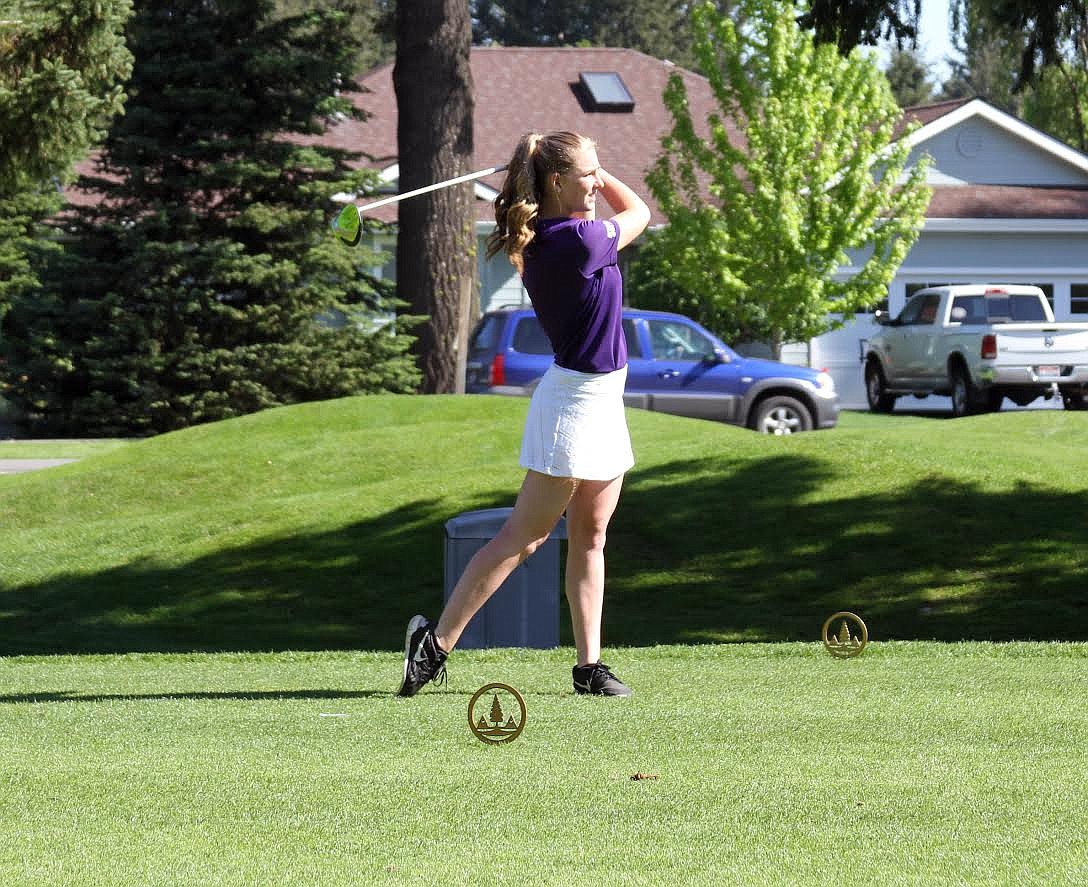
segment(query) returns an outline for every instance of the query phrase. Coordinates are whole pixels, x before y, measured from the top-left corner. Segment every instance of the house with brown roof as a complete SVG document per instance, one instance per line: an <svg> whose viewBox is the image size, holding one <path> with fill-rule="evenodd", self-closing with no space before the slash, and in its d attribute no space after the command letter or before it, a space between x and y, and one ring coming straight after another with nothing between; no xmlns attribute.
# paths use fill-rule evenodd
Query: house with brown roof
<svg viewBox="0 0 1088 887"><path fill-rule="evenodd" d="M635 50L598 47L473 47L470 58L475 102L474 151L473 170L507 163L519 138L527 131L573 130L595 139L602 166L639 191L651 208L651 227L667 221L654 203L642 179L661 151L660 139L672 126L662 98L668 77L675 71L683 77L695 120L704 120L716 107L708 80L704 77ZM376 67L358 80L365 91L354 96L354 103L368 115L365 121L346 120L332 128L322 141L348 150L365 152L394 193L397 175L397 106L393 83L393 64ZM484 258L483 242L494 227L492 203L504 176L498 174L476 182L482 310L528 302L514 267L501 254L488 263ZM396 204L375 211L373 217L392 222L396 219ZM393 237L379 238L378 245L391 253L396 249ZM394 265L391 259L383 270L390 274Z"/></svg>
<svg viewBox="0 0 1088 887"><path fill-rule="evenodd" d="M1088 156L980 99L964 99L907 109L904 117L922 125L909 136L912 164L924 153L933 158L927 179L933 190L922 232L890 285L886 309L895 316L914 292L932 284L992 282L1036 284L1045 291L1058 320L1088 320ZM863 342L876 327L872 315L861 315L842 328L811 341L798 357L814 366L827 367L834 377L844 406L863 406L865 402L859 353ZM844 276L853 273L852 265L839 270Z"/></svg>
<svg viewBox="0 0 1088 887"><path fill-rule="evenodd" d="M1088 156L979 99L963 99L907 109L904 120L921 124L909 137L914 162L925 152L934 160L927 178L934 191L922 233L891 284L885 307L895 315L914 291L932 283L996 281L1042 285L1059 319L1088 319ZM694 121L702 121L717 108L707 78L634 50L610 48L571 48L474 47L470 56L476 103L474 169L505 163L519 137L528 130L572 129L597 139L602 164L641 191L652 209L651 227L667 223L643 184L643 177L660 152L660 140L673 123L661 99L668 76L676 70L685 80ZM365 90L355 101L369 116L365 122L346 121L334 127L326 139L344 148L366 151L394 192L396 179L396 102L389 63L360 78ZM874 328L873 315L859 315L842 328L808 342L786 347L785 360L828 368L835 377L845 406L865 405L858 349ZM515 270L502 255L486 262L482 243L494 226L491 203L501 182L501 173L476 183L482 310L528 302ZM612 75L603 81L613 101L594 101L594 75ZM394 221L396 206L377 211L381 219ZM396 246L390 236L378 245L392 253ZM838 273L852 275L858 256ZM744 136L735 130L730 136L741 142Z"/></svg>

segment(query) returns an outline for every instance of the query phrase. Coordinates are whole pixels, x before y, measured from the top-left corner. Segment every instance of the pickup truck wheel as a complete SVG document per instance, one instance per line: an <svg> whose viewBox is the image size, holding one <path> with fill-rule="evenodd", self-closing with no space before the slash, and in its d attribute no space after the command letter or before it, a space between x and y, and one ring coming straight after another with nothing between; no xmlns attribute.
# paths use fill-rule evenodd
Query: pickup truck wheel
<svg viewBox="0 0 1088 887"><path fill-rule="evenodd" d="M885 380L881 368L875 363L870 362L866 367L865 374L866 395L870 411L881 413L890 413L893 409L897 397L885 393Z"/></svg>
<svg viewBox="0 0 1088 887"><path fill-rule="evenodd" d="M1088 410L1088 392L1081 388L1076 389L1066 389L1061 391L1062 402L1065 409L1079 411Z"/></svg>
<svg viewBox="0 0 1088 887"><path fill-rule="evenodd" d="M953 416L959 418L973 414L976 410L977 394L966 370L961 367L953 370L951 399Z"/></svg>
<svg viewBox="0 0 1088 887"><path fill-rule="evenodd" d="M761 433L783 435L812 430L813 420L807 408L797 399L782 395L768 397L759 403L754 412L751 427Z"/></svg>

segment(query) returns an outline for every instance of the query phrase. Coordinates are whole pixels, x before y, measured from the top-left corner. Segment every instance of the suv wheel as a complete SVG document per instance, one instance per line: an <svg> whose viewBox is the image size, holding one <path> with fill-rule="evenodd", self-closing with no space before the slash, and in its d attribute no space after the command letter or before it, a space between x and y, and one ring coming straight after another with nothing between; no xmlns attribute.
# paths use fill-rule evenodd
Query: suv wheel
<svg viewBox="0 0 1088 887"><path fill-rule="evenodd" d="M769 397L759 403L755 409L751 427L761 433L783 435L812 430L813 422L810 412L799 400L788 396L779 395Z"/></svg>

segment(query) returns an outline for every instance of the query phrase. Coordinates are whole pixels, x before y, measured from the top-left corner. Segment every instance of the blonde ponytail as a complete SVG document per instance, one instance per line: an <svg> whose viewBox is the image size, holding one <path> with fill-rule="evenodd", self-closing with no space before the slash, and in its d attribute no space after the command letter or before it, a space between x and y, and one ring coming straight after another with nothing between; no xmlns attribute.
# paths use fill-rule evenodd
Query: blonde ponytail
<svg viewBox="0 0 1088 887"><path fill-rule="evenodd" d="M574 165L574 155L591 141L576 133L558 132L545 135L533 131L522 136L508 165L507 174L499 194L494 201L496 228L488 238L486 255L488 259L503 250L520 274L524 270L524 254L535 234L535 226L547 181L551 175L568 171Z"/></svg>

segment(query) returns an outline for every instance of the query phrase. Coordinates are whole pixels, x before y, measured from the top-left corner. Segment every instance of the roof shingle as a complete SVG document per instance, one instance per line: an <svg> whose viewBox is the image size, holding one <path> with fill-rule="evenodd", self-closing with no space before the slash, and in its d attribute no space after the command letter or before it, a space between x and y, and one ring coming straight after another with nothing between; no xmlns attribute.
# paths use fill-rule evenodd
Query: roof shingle
<svg viewBox="0 0 1088 887"><path fill-rule="evenodd" d="M618 48L577 48L473 47L470 57L475 97L474 170L507 163L519 138L527 131L575 130L597 141L602 166L637 190L652 208L651 225L666 222L643 184L644 175L659 155L661 138L673 124L662 97L669 74L679 72L686 85L693 118L705 132L705 117L717 107L707 78L634 50ZM366 121L345 121L333 127L321 142L348 150L362 151L374 158L373 166L384 167L396 162L397 113L391 62L358 78L366 91L355 96L355 104L370 115ZM636 104L632 112L586 111L575 90L581 72L618 72ZM478 200L478 219L493 221L492 209L488 201ZM501 186L502 173L482 180L496 190ZM395 205L388 215L376 210L377 218L395 219ZM730 137L738 136L730 124Z"/></svg>

